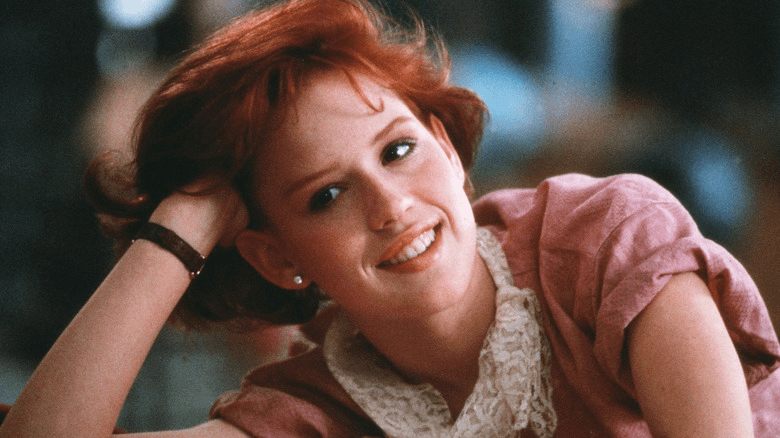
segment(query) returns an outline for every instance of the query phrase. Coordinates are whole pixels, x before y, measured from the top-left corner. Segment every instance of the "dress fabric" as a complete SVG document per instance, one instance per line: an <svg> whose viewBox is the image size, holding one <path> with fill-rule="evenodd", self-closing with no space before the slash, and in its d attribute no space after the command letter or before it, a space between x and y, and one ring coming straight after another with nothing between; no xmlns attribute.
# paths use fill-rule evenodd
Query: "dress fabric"
<svg viewBox="0 0 780 438"><path fill-rule="evenodd" d="M625 329L665 285L674 273L695 272L707 283L741 359L750 394L756 438L780 437L780 346L761 296L744 268L725 250L702 236L686 211L671 194L647 178L631 174L599 179L579 175L566 175L547 180L535 189L504 190L487 195L472 205L478 225L489 230L502 247L515 287L537 293L542 326L551 350L552 401L557 418L556 438L603 437L650 438L649 430L641 415L625 349ZM311 336L315 346L284 361L258 368L247 375L240 390L224 394L212 407L211 418L222 418L256 437L316 436L336 437L384 436L384 432L330 372L322 346L323 336L339 311L333 305L302 329ZM525 438L539 435L528 427L516 435Z"/></svg>
<svg viewBox="0 0 780 438"><path fill-rule="evenodd" d="M325 339L324 348L326 361L331 372L351 397L380 427L387 437L405 437L500 438L517 436L523 429L530 429L540 438L553 438L556 418L552 404L550 370L551 356L549 344L542 330L539 306L534 291L515 288L503 251L494 236L486 229L477 229L478 251L491 272L496 288L496 317L486 337L479 359L479 376L474 389L457 418L453 420L445 400L431 384L408 384L355 328L343 313L331 324Z"/></svg>

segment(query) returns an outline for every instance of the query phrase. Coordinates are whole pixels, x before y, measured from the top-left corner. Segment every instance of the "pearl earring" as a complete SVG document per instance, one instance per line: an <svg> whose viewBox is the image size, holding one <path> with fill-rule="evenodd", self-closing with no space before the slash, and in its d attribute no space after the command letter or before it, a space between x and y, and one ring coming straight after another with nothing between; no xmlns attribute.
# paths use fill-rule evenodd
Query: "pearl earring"
<svg viewBox="0 0 780 438"><path fill-rule="evenodd" d="M293 281L296 285L300 285L303 283L303 279L300 275L296 275L295 277L294 275Z"/></svg>

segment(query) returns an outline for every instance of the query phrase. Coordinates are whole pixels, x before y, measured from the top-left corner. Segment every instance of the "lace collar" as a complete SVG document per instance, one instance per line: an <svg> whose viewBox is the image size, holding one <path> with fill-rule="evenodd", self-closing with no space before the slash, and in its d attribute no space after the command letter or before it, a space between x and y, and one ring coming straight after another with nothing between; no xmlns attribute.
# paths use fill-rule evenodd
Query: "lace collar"
<svg viewBox="0 0 780 438"><path fill-rule="evenodd" d="M496 317L486 337L479 359L479 378L457 419L453 420L445 400L431 384L408 384L394 369L392 365L362 337L343 313L334 320L325 338L324 349L327 365L333 375L353 399L389 437L518 437L522 429L530 428L541 438L553 437L557 421L552 402L552 388L550 376L550 347L542 328L538 301L533 290L515 288L504 253L498 241L488 230L479 228L477 232L478 250L489 269L496 285Z"/></svg>

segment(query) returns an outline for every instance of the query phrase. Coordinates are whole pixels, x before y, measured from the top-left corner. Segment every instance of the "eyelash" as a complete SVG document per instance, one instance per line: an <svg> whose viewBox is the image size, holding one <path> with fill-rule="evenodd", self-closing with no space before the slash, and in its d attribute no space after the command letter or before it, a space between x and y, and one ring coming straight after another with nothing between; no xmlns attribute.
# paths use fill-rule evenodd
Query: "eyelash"
<svg viewBox="0 0 780 438"><path fill-rule="evenodd" d="M413 139L409 138L405 138L393 142L384 149L382 153L382 164L387 164L391 162L406 158L411 154L414 153L417 145L417 141ZM400 156L391 160L387 158L389 153L397 149L399 147L405 147L404 153Z"/></svg>
<svg viewBox="0 0 780 438"><path fill-rule="evenodd" d="M417 141L410 138L405 138L393 142L383 149L381 156L381 161L383 165L387 165L393 162L407 158L414 153L417 145ZM311 198L309 202L309 210L313 212L318 212L326 209L326 208L345 190L337 185L330 185L316 192ZM397 153L401 148L403 151L400 155ZM390 154L396 154L396 157L390 157Z"/></svg>
<svg viewBox="0 0 780 438"><path fill-rule="evenodd" d="M343 190L337 186L329 186L316 192L311 198L309 202L309 210L313 212L317 212L326 209L335 199ZM338 192L334 196L333 192L334 190Z"/></svg>

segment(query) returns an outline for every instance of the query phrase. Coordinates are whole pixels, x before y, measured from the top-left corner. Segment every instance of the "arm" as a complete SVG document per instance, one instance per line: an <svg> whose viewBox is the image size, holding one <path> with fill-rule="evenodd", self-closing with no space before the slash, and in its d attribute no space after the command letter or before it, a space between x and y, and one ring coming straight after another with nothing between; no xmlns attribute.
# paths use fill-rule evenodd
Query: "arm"
<svg viewBox="0 0 780 438"><path fill-rule="evenodd" d="M50 350L25 387L0 428L0 437L106 437L110 435L128 392L153 342L190 282L189 274L176 257L147 240L137 240L128 250ZM230 189L223 189L207 196L188 196L177 193L163 201L149 219L174 231L202 254L208 254L218 242L229 242L247 222L246 211L238 195Z"/></svg>
<svg viewBox="0 0 780 438"><path fill-rule="evenodd" d="M738 356L706 284L694 273L675 275L657 296L629 327L628 334L629 359L640 405L653 434L658 437L689 437L726 438L753 437L752 419L746 383Z"/></svg>
<svg viewBox="0 0 780 438"><path fill-rule="evenodd" d="M248 438L249 436L239 429L221 420L212 420L192 428L176 431L155 432L135 434L126 434L114 435L118 438Z"/></svg>

